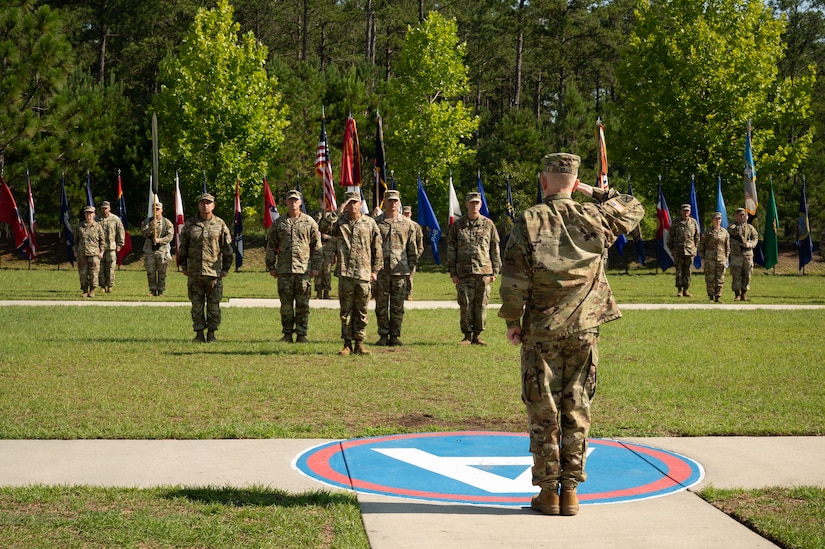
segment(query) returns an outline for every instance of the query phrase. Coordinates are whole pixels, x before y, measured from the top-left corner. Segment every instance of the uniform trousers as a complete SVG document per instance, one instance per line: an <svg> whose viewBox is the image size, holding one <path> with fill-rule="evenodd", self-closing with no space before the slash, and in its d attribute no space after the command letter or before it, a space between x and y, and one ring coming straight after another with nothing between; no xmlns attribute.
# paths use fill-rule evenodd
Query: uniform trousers
<svg viewBox="0 0 825 549"><path fill-rule="evenodd" d="M86 293L95 289L98 285L100 265L100 258L96 255L78 255L77 261L81 290Z"/></svg>
<svg viewBox="0 0 825 549"><path fill-rule="evenodd" d="M280 309L282 328L282 332L288 335L294 333L301 336L306 336L308 332L309 303L311 295L311 282L309 274L279 273L278 278L278 292L281 305Z"/></svg>
<svg viewBox="0 0 825 549"><path fill-rule="evenodd" d="M192 304L191 313L194 331L206 329L211 332L217 330L221 320L220 302L222 298L222 280L220 276L216 277L190 274L187 282L188 296Z"/></svg>
<svg viewBox="0 0 825 549"><path fill-rule="evenodd" d="M147 274L148 285L150 292L161 294L165 292L166 288L166 280L168 264L168 259L165 252L159 250L155 250L144 254L144 264Z"/></svg>
<svg viewBox="0 0 825 549"><path fill-rule="evenodd" d="M732 279L732 288L734 292L747 292L750 288L750 282L753 269L753 256L740 256L730 255L729 266Z"/></svg>
<svg viewBox="0 0 825 549"><path fill-rule="evenodd" d="M370 282L347 277L339 277L339 297L342 339L347 340L363 341L366 336L366 327L368 319L368 305L370 297Z"/></svg>
<svg viewBox="0 0 825 549"><path fill-rule="evenodd" d="M405 310L404 306L407 295L407 277L403 276L384 274L382 270L378 276L375 287L376 316L379 336L400 336Z"/></svg>
<svg viewBox="0 0 825 549"><path fill-rule="evenodd" d="M463 334L472 333L476 335L480 334L486 327L487 306L490 298L490 275L470 275L460 277L457 287L457 299L460 309L460 326Z"/></svg>
<svg viewBox="0 0 825 549"><path fill-rule="evenodd" d="M106 250L103 254L100 264L99 283L102 288L110 288L114 286L115 276L117 264L116 250Z"/></svg>

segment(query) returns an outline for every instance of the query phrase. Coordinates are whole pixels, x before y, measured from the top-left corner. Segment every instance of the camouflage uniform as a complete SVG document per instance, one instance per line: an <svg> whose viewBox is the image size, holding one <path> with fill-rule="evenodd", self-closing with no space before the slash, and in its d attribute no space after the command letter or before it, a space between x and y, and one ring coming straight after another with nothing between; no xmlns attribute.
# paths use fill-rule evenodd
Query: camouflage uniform
<svg viewBox="0 0 825 549"><path fill-rule="evenodd" d="M193 328L196 332L206 329L213 331L217 330L221 320L220 302L222 298L222 273L230 270L234 257L231 233L223 220L214 215L208 220L201 219L199 214L187 219L181 232L178 259L188 277L188 295L192 305L191 312Z"/></svg>
<svg viewBox="0 0 825 549"><path fill-rule="evenodd" d="M93 292L98 285L100 265L100 256L105 251L105 238L102 227L95 221L89 222L81 221L74 232L74 251L76 255L81 289L84 294Z"/></svg>
<svg viewBox="0 0 825 549"><path fill-rule="evenodd" d="M315 290L319 299L329 299L329 293L332 289L332 275L336 260L336 245L335 238L328 234L321 232L320 235L322 246L322 261L314 280L314 284ZM324 212L320 209L312 212L311 217L316 223L320 223L321 218Z"/></svg>
<svg viewBox="0 0 825 549"><path fill-rule="evenodd" d="M688 216L687 219L680 217L672 222L667 239L667 245L673 257L676 272L675 279L677 289L686 291L690 286L691 266L696 255L700 237L699 227L695 219Z"/></svg>
<svg viewBox="0 0 825 549"><path fill-rule="evenodd" d="M104 236L104 250L100 268L100 286L105 289L111 289L114 285L117 261L117 251L124 245L125 239L125 229L119 217L111 213L107 216L98 216L96 220L103 230Z"/></svg>
<svg viewBox="0 0 825 549"><path fill-rule="evenodd" d="M590 401L595 394L598 359L599 325L621 316L605 275L607 251L618 235L630 232L644 216L644 207L631 195L621 195L614 190L593 189L593 197L598 203L579 204L567 194L548 195L542 204L531 207L518 218L508 240L504 255L500 293L503 302L498 316L506 320L508 328L521 325L522 348L521 352L522 398L526 406L530 429L530 451L534 454L533 484L551 490L574 488L586 479L585 468L587 438L591 421Z"/></svg>
<svg viewBox="0 0 825 549"><path fill-rule="evenodd" d="M149 290L154 295L162 295L166 289L166 279L168 264L171 258L171 242L174 237L174 227L171 221L162 217L157 230L158 243L154 245L155 231L155 217L149 217L141 223L141 232L145 239L143 248L144 256L144 265L146 270Z"/></svg>
<svg viewBox="0 0 825 549"><path fill-rule="evenodd" d="M267 237L265 260L267 271L276 271L278 275L278 292L281 304L280 312L283 334L291 336L293 332L300 336L306 336L308 329L309 303L311 292L310 272L320 270L323 257L322 246L317 224L310 216L300 213L295 219L287 215L280 216L270 227Z"/></svg>
<svg viewBox="0 0 825 549"><path fill-rule="evenodd" d="M381 235L383 246L383 268L379 271L375 286L376 315L378 326L378 334L383 338L387 337L396 338L400 336L404 313L404 305L407 295L407 283L417 263L419 252L416 242L415 229L411 221L399 213L393 220L382 214L375 219Z"/></svg>
<svg viewBox="0 0 825 549"><path fill-rule="evenodd" d="M380 233L373 218L362 215L358 220L350 220L348 215L329 212L323 217L320 227L322 232L328 231L335 238L338 261L335 267L335 274L339 279L339 295L341 324L342 328L341 337L346 341L362 342L366 335L366 327L368 319L367 309L370 296L370 279L372 273L378 273L383 265L382 241Z"/></svg>
<svg viewBox="0 0 825 549"><path fill-rule="evenodd" d="M482 214L477 219L471 220L466 216L462 216L449 227L447 242L447 265L451 277L458 277L457 298L460 308L460 328L467 339L469 333L475 339L486 328L486 315L490 294L490 284L493 277L498 275L501 267L499 234L493 222Z"/></svg>
<svg viewBox="0 0 825 549"><path fill-rule="evenodd" d="M410 219L410 221L413 225L415 233L415 240L418 257L420 258L424 251L423 235L423 231L420 225L414 220ZM410 276L407 280L407 286L406 299L411 301L414 287L414 278L417 268L417 264L411 268Z"/></svg>
<svg viewBox="0 0 825 549"><path fill-rule="evenodd" d="M744 221L741 225L733 224L728 227L730 238L730 249L729 264L732 277L732 288L735 294L740 296L746 293L750 288L750 281L753 269L753 251L758 243L758 233L755 227Z"/></svg>
<svg viewBox="0 0 825 549"><path fill-rule="evenodd" d="M728 231L721 227L717 228L711 227L704 232L699 243L698 252L703 260L703 268L705 276L706 290L710 299L720 301L724 282L724 274L729 254L731 249Z"/></svg>

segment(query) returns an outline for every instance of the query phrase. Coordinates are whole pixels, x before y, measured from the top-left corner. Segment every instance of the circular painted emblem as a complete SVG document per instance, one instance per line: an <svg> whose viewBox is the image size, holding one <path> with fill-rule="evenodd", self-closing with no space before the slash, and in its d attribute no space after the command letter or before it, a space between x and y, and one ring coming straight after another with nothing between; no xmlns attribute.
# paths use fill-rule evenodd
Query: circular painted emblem
<svg viewBox="0 0 825 549"><path fill-rule="evenodd" d="M531 483L532 456L529 452L529 440L526 434L490 432L446 432L408 434L335 441L308 449L297 456L291 465L298 471L325 484L358 492L432 501L499 506L529 506L531 497L539 491ZM661 449L609 439L589 439L586 466L588 480L578 487L579 500L583 504L615 503L662 496L687 489L702 480L703 470L700 464L686 457Z"/></svg>

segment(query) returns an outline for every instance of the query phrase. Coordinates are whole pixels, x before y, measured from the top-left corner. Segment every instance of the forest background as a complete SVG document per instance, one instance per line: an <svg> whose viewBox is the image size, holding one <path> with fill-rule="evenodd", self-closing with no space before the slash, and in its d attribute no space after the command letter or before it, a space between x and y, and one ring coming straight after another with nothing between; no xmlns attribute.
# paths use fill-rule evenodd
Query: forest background
<svg viewBox="0 0 825 549"><path fill-rule="evenodd" d="M564 1L554 0L228 0L121 0L55 1L0 0L0 164L23 212L28 171L41 230L57 230L61 179L73 210L84 206L87 177L96 202L115 199L119 173L132 226L146 215L151 158L151 115L158 113L160 136L159 198L172 208L175 172L179 173L186 214L194 213L196 197L204 185L218 197L218 214L230 219L236 178L240 181L246 228L260 222L263 206L262 181L266 177L280 205L287 190L300 184L310 209L317 207L321 189L314 165L324 107L334 178L338 182L345 122L349 114L358 122L364 194L371 200L378 114L382 116L387 165L406 204L417 205L417 177L421 177L442 224L447 221L447 183L451 176L460 197L482 180L493 220L504 222L508 180L517 212L534 204L541 161L545 153L564 150L582 155L581 180L596 181L598 160L594 130L598 117L604 122L611 184L623 191L631 184L650 212L642 226L644 238L654 238L657 189L659 183L673 212L687 199L693 176L703 219L716 209L716 188L720 180L728 211L743 205L744 136L750 120L761 215L771 180L777 201L780 240L796 239L800 191L805 181L813 235L825 228L825 148L816 133L825 118L825 91L816 70L825 60L825 1L663 0Z"/></svg>

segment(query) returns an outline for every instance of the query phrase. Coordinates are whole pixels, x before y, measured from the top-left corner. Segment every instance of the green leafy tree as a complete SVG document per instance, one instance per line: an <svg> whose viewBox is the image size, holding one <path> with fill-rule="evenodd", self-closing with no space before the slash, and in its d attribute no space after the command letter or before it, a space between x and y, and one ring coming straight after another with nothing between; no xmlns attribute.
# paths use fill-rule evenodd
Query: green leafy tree
<svg viewBox="0 0 825 549"><path fill-rule="evenodd" d="M238 38L239 25L233 21L233 11L227 0L220 0L215 9L198 11L192 31L183 42L177 56L167 57L161 65L161 89L155 104L159 120L161 181L171 182L176 170L181 171L181 193L191 201L200 189L205 172L209 189L216 197L217 210L225 215L233 209L235 179L239 176L242 187L242 204L261 204L262 182L264 175L272 171L272 162L283 139L287 120L276 78L268 75L265 66L267 55L266 47L258 43L251 32Z"/></svg>
<svg viewBox="0 0 825 549"><path fill-rule="evenodd" d="M463 60L465 45L459 41L455 20L448 20L435 12L431 12L421 24L408 30L402 51L395 69L396 78L391 81L389 96L390 108L384 120L388 152L393 160L396 177L403 186L405 199L415 201L414 186L406 183L414 182L419 174L434 189L429 192L431 200L439 205L444 201L433 198L446 196L449 169L475 154L466 144L478 127L479 121L459 97L468 90L468 71Z"/></svg>
<svg viewBox="0 0 825 549"><path fill-rule="evenodd" d="M632 174L635 188L649 196L653 196L660 174L666 191L676 203L687 199L690 177L695 174L700 211L707 212L715 206L715 185L718 175L725 181L740 181L743 168L744 135L748 120L753 120L753 146L758 170L762 175L794 172L806 154L813 134L804 130L791 136L789 132L792 126L800 127L810 115L810 94L815 78L811 71L793 80L778 77L777 64L783 56L784 48L781 39L784 23L774 17L761 1L715 0L707 2L653 0L641 3L636 13L637 23L619 72L620 108L624 132L614 147ZM730 205L737 205L742 198L738 200L727 200Z"/></svg>

